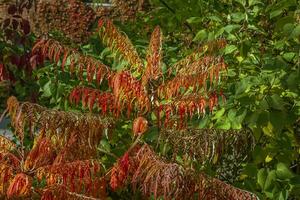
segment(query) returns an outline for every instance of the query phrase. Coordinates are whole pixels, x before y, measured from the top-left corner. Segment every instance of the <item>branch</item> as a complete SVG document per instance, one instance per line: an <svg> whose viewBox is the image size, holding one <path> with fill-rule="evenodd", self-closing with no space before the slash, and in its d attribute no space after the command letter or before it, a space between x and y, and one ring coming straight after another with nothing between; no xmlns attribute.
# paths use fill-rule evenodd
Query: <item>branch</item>
<svg viewBox="0 0 300 200"><path fill-rule="evenodd" d="M68 192L70 191L66 192L70 195L78 197L82 199L93 200L102 200L97 198L91 197L85 196L85 195L72 192Z"/></svg>
<svg viewBox="0 0 300 200"><path fill-rule="evenodd" d="M7 112L8 112L8 108L7 110L6 108L0 117L0 124L4 118L5 117Z"/></svg>
<svg viewBox="0 0 300 200"><path fill-rule="evenodd" d="M128 152L129 152L137 145L140 140L141 136L142 138L142 133L141 135L138 135L138 136L135 140L134 142L127 151Z"/></svg>
<svg viewBox="0 0 300 200"><path fill-rule="evenodd" d="M114 154L110 152L104 150L100 148L97 148L97 150L103 153L113 157L116 159L119 159L117 158L119 157Z"/></svg>

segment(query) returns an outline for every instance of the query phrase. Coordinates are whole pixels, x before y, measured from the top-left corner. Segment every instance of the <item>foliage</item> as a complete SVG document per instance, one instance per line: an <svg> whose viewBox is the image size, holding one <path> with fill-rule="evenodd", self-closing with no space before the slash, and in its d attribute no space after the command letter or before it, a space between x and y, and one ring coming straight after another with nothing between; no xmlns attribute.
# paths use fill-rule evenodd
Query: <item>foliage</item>
<svg viewBox="0 0 300 200"><path fill-rule="evenodd" d="M0 87L1 111L5 105L5 99L10 95L14 94L22 99L26 98L32 101L37 101L37 87L32 76L32 73L36 66L42 62L39 54L31 54L31 48L34 41L31 32L31 28L30 21L28 17L29 10L31 9L32 5L31 1L27 0L5 3L1 5L0 28L0 49L1 53L0 58Z"/></svg>
<svg viewBox="0 0 300 200"><path fill-rule="evenodd" d="M97 23L90 19L82 34L91 36L87 44L78 46L69 39L57 38L43 38L36 41L32 52L41 56L43 64L37 64L38 69L33 72L40 89L39 104L71 111L63 112L50 109L34 110L40 106L24 103L23 111L32 110L24 117L26 123L21 123L23 114L16 118L11 111L13 125L20 140L25 139L32 133L36 138L27 162L25 169L19 170L19 175L13 174L10 179L33 184L38 189L32 194L47 199L104 197L109 196L114 199L171 198L180 199L191 198L210 199L269 199L290 199L299 197L299 117L300 111L299 86L300 65L299 42L299 9L295 0L263 1L249 0L209 1L151 0L150 9L140 12L135 20L119 23L102 17ZM42 144L53 143L53 138L39 137L38 130L28 122L46 124L50 122L54 135L63 126L76 124L71 114L75 110L98 113L101 117L113 117L114 127L104 131L103 136L93 140L94 149L86 151L76 140L68 129L61 130L68 138L55 138L53 146L60 146L54 162L50 158L51 152L45 151ZM100 163L103 168L95 180L92 171L85 170L83 174L102 185L96 193L90 186L90 180L81 179L80 169L91 167L90 162ZM90 145L84 141L91 136L84 127L79 128L84 134L79 134L83 144ZM60 167L72 171L78 179L72 182L72 174L59 174ZM40 167L39 173L24 176L24 170ZM47 159L37 159L38 149L48 154ZM82 190L72 187L75 181L80 181ZM26 187L20 187L16 193L26 194ZM55 26L62 32L66 34L63 26ZM89 29L93 24L99 24L95 30ZM32 145L25 145L25 149L29 152ZM53 162L50 166L38 166L49 162ZM44 120L35 122L35 116ZM67 120L66 124L58 122L62 119ZM7 141L8 147L16 144ZM58 161L58 168L51 167ZM17 160L10 154L9 160ZM71 159L64 163L60 163L66 158ZM24 124L29 127L23 132ZM48 177L45 181L39 175ZM75 29L72 34L78 34Z"/></svg>
<svg viewBox="0 0 300 200"><path fill-rule="evenodd" d="M299 2L286 0L274 1L250 1L243 0L221 1L182 1L154 0L151 5L159 7L152 11L154 18L149 15L141 18L153 26L160 22L164 31L174 37L169 40L185 42L186 35L190 35L189 45L196 46L208 40L213 40L219 37L225 38L228 43L223 52L229 68L226 82L221 86L227 99L226 103L222 109L214 113L212 117L207 117L199 123L199 127L238 128L248 126L253 130L257 143L251 157L243 166L243 171L240 176L240 181L250 190L260 192L261 198L278 199L285 199L299 196L299 176L294 174L299 174L299 132L296 128L299 117L299 62ZM288 175L283 178L277 175L278 166Z"/></svg>
<svg viewBox="0 0 300 200"><path fill-rule="evenodd" d="M109 120L100 118L89 114L84 115L77 113L65 112L47 109L38 105L27 102L21 103L14 97L10 97L7 103L13 126L15 130L14 134L18 140L18 146L7 138L1 136L1 158L0 162L1 170L1 178L0 182L1 190L1 196L10 198L15 197L29 198L36 193L40 195L42 199L54 199L57 191L52 189L58 187L64 187L64 193L59 195L71 195L76 192L78 195L84 191L84 194L96 197L103 194L103 192L98 191L103 183L103 178L101 178L102 167L100 162L94 159L97 156L96 149L104 131L108 129L111 123ZM24 144L24 140L25 134L36 134L34 145L29 151ZM46 182L46 187L40 188L33 183L36 182L41 184L44 179Z"/></svg>

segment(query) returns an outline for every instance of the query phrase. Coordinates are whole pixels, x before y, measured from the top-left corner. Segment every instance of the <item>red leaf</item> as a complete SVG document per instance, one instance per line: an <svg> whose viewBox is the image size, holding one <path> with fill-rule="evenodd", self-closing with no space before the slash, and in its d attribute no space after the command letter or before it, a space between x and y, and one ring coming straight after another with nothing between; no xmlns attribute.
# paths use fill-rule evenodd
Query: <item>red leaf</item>
<svg viewBox="0 0 300 200"><path fill-rule="evenodd" d="M65 50L62 61L61 68L62 66L62 71L64 71L64 67L68 56L69 51L67 50Z"/></svg>

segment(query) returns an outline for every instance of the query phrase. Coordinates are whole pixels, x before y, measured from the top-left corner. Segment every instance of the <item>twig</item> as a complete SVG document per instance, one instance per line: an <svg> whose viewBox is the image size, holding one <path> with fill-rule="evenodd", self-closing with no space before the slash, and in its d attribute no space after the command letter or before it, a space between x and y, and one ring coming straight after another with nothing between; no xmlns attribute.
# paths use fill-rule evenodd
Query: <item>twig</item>
<svg viewBox="0 0 300 200"><path fill-rule="evenodd" d="M138 135L138 136L135 140L134 142L127 151L128 152L130 152L136 145L140 140L140 139L142 136L142 134Z"/></svg>
<svg viewBox="0 0 300 200"><path fill-rule="evenodd" d="M8 111L8 108L6 108L2 114L0 118L0 124Z"/></svg>
<svg viewBox="0 0 300 200"><path fill-rule="evenodd" d="M97 150L99 150L101 152L111 156L117 159L118 159L118 155L117 157L116 155L112 153L107 151L100 148L97 148Z"/></svg>
<svg viewBox="0 0 300 200"><path fill-rule="evenodd" d="M78 197L82 199L95 200L101 200L103 199L93 198L95 197L90 197L80 194L72 192L67 191L68 194L74 196Z"/></svg>

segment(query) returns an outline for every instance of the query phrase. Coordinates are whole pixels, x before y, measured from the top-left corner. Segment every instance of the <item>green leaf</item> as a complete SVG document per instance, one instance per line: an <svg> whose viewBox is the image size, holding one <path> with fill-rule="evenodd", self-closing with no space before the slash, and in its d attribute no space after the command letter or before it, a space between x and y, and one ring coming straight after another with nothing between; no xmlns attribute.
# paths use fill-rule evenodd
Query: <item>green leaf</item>
<svg viewBox="0 0 300 200"><path fill-rule="evenodd" d="M291 184L296 186L300 186L300 175L298 175L296 176L292 178L291 178L290 182Z"/></svg>
<svg viewBox="0 0 300 200"><path fill-rule="evenodd" d="M281 200L287 200L289 195L288 191L286 190L282 190L284 191L281 191L279 196L278 199Z"/></svg>
<svg viewBox="0 0 300 200"><path fill-rule="evenodd" d="M232 18L232 21L236 23L238 23L245 19L245 13L239 12L235 13L233 13L231 14Z"/></svg>
<svg viewBox="0 0 300 200"><path fill-rule="evenodd" d="M224 48L224 53L225 55L233 53L236 49L237 51L237 47L234 45L227 45L225 49Z"/></svg>
<svg viewBox="0 0 300 200"><path fill-rule="evenodd" d="M100 143L100 144L103 148L105 150L109 152L111 151L111 147L107 139L102 139Z"/></svg>
<svg viewBox="0 0 300 200"><path fill-rule="evenodd" d="M107 56L111 54L111 52L109 48L108 47L104 49L103 50L100 55L100 58L103 59Z"/></svg>
<svg viewBox="0 0 300 200"><path fill-rule="evenodd" d="M238 121L232 121L231 124L231 128L234 129L241 129L242 128L242 124Z"/></svg>
<svg viewBox="0 0 300 200"><path fill-rule="evenodd" d="M207 38L208 41L211 41L216 39L215 36L215 35L214 31L210 32L209 31Z"/></svg>
<svg viewBox="0 0 300 200"><path fill-rule="evenodd" d="M197 23L200 23L202 19L203 18L197 17L191 17L186 20L189 24Z"/></svg>
<svg viewBox="0 0 300 200"><path fill-rule="evenodd" d="M233 109L229 110L228 114L228 118L230 121L234 121L235 120L236 112L237 112L236 109Z"/></svg>
<svg viewBox="0 0 300 200"><path fill-rule="evenodd" d="M251 46L250 46L249 42L245 41L247 42L243 42L241 45L240 50L240 55L245 58L245 56L246 58L249 51Z"/></svg>
<svg viewBox="0 0 300 200"><path fill-rule="evenodd" d="M221 109L217 111L212 119L218 119L222 117L225 112L225 108L221 108Z"/></svg>
<svg viewBox="0 0 300 200"><path fill-rule="evenodd" d="M43 96L46 97L51 97L52 93L51 92L51 80L49 80L43 87Z"/></svg>
<svg viewBox="0 0 300 200"><path fill-rule="evenodd" d="M270 13L270 19L271 19L278 16L282 13L282 9L277 10L273 11Z"/></svg>
<svg viewBox="0 0 300 200"><path fill-rule="evenodd" d="M240 83L236 85L237 89L236 90L236 94L234 95L239 95L245 92L250 86L248 83L248 79L242 79Z"/></svg>
<svg viewBox="0 0 300 200"><path fill-rule="evenodd" d="M205 116L202 120L201 118L198 128L201 128L199 129L204 128L205 128L207 124L209 121L209 117Z"/></svg>
<svg viewBox="0 0 300 200"><path fill-rule="evenodd" d="M230 25L228 25L224 27L224 29L227 33L231 33L232 31L240 28L241 26L240 25L232 24Z"/></svg>
<svg viewBox="0 0 300 200"><path fill-rule="evenodd" d="M266 169L263 168L259 170L257 174L257 182L262 189L263 189L268 175L268 173Z"/></svg>
<svg viewBox="0 0 300 200"><path fill-rule="evenodd" d="M266 134L268 136L272 137L273 135L274 128L272 124L269 122L268 121L267 125L262 128L262 129L265 135Z"/></svg>
<svg viewBox="0 0 300 200"><path fill-rule="evenodd" d="M207 38L207 34L206 30L203 29L203 30L198 31L198 32L193 40L194 41L202 41L206 39Z"/></svg>
<svg viewBox="0 0 300 200"><path fill-rule="evenodd" d="M248 2L250 7L258 4L262 4L261 0L249 0L249 2Z"/></svg>
<svg viewBox="0 0 300 200"><path fill-rule="evenodd" d="M244 169L243 173L249 176L253 177L257 176L258 172L258 170L255 164L251 163L248 163L244 168Z"/></svg>
<svg viewBox="0 0 300 200"><path fill-rule="evenodd" d="M284 33L289 36L292 35L292 34L294 30L294 24L292 23L288 23L284 25L283 30Z"/></svg>
<svg viewBox="0 0 300 200"><path fill-rule="evenodd" d="M293 177L293 175L287 166L283 163L278 163L276 167L276 174L279 179L284 180L289 179Z"/></svg>
<svg viewBox="0 0 300 200"><path fill-rule="evenodd" d="M284 110L284 102L281 97L277 94L273 94L270 98L270 103L273 108L279 110Z"/></svg>
<svg viewBox="0 0 300 200"><path fill-rule="evenodd" d="M291 23L295 23L293 22L295 21L293 16L285 16L287 17L283 17L279 19L276 23L275 32L279 32L282 31L283 28L285 24Z"/></svg>
<svg viewBox="0 0 300 200"><path fill-rule="evenodd" d="M241 4L243 6L245 6L247 1L245 0L235 0L235 2L237 2Z"/></svg>
<svg viewBox="0 0 300 200"><path fill-rule="evenodd" d="M271 191L274 186L274 183L276 179L276 172L275 170L271 170L268 174L266 179L265 180L264 188L262 188L266 191Z"/></svg>
<svg viewBox="0 0 300 200"><path fill-rule="evenodd" d="M225 119L221 119L217 121L216 126L218 129L230 130L229 129L231 128L231 124L229 120L227 118Z"/></svg>
<svg viewBox="0 0 300 200"><path fill-rule="evenodd" d="M296 39L296 38L300 36L300 25L296 26L291 34L291 37Z"/></svg>
<svg viewBox="0 0 300 200"><path fill-rule="evenodd" d="M222 19L219 17L214 15L212 16L207 17L213 21L220 22L222 22Z"/></svg>
<svg viewBox="0 0 300 200"><path fill-rule="evenodd" d="M252 154L254 161L254 163L258 164L264 162L265 160L266 154L267 156L266 150L262 149L262 147L258 146L256 146L253 151Z"/></svg>
<svg viewBox="0 0 300 200"><path fill-rule="evenodd" d="M156 114L153 112L151 112L151 120L155 121L156 120L157 120Z"/></svg>
<svg viewBox="0 0 300 200"><path fill-rule="evenodd" d="M291 62L296 55L294 52L286 52L288 53L284 53L282 56L287 62Z"/></svg>

